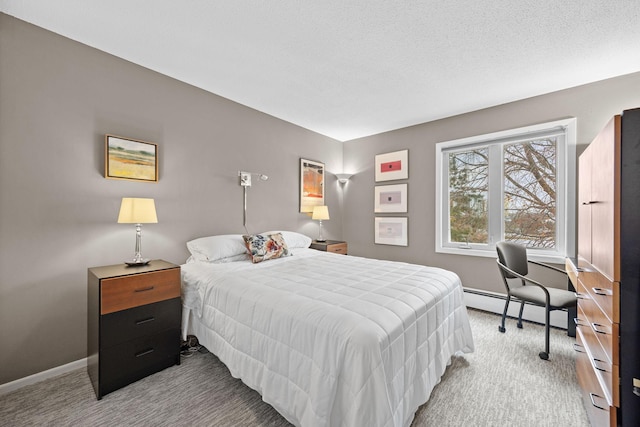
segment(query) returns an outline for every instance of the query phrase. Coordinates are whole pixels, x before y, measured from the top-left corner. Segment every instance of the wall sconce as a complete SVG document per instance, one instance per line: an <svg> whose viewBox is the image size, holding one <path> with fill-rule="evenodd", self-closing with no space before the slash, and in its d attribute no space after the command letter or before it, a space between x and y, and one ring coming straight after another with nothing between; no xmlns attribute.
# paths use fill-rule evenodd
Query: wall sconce
<svg viewBox="0 0 640 427"><path fill-rule="evenodd" d="M351 174L343 173L335 174L336 178L337 177L339 183L344 185L345 184L346 184L353 175Z"/></svg>
<svg viewBox="0 0 640 427"><path fill-rule="evenodd" d="M129 265L144 265L149 263L149 259L144 259L141 254L141 227L143 223L158 223L154 199L142 198L122 198L121 205L117 222L120 223L132 223L136 224L136 235L135 254L132 261L125 263Z"/></svg>
<svg viewBox="0 0 640 427"><path fill-rule="evenodd" d="M322 221L330 219L328 210L328 206L314 206L312 214L312 220L319 220L319 234L316 241L321 242L325 242L326 240L323 235Z"/></svg>
<svg viewBox="0 0 640 427"><path fill-rule="evenodd" d="M251 178L252 175L256 175L258 176L260 180L264 181L268 180L268 176L263 174L252 173L248 172L240 171L239 170L238 175L240 178L240 185L244 187L251 187L252 183Z"/></svg>
<svg viewBox="0 0 640 427"><path fill-rule="evenodd" d="M239 183L243 188L244 195L243 202L243 225L248 234L249 234L246 227L247 219L247 188L252 186L252 181L251 179L252 175L257 175L262 182L268 180L268 176L263 174L254 173L242 171L239 171L238 174L240 182Z"/></svg>

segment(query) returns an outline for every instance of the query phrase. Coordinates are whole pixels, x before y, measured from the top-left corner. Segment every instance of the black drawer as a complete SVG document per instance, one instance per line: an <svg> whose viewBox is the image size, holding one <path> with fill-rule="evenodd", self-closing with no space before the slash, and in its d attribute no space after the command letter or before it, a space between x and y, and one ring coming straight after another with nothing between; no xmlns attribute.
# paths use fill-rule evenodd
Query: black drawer
<svg viewBox="0 0 640 427"><path fill-rule="evenodd" d="M100 360L100 386L102 395L106 394L172 365L180 363L180 329L169 329L154 335L128 341L119 345L102 350Z"/></svg>
<svg viewBox="0 0 640 427"><path fill-rule="evenodd" d="M100 348L103 349L129 341L156 334L166 329L173 328L181 324L181 298L175 298L167 300L120 311L101 316L101 327Z"/></svg>

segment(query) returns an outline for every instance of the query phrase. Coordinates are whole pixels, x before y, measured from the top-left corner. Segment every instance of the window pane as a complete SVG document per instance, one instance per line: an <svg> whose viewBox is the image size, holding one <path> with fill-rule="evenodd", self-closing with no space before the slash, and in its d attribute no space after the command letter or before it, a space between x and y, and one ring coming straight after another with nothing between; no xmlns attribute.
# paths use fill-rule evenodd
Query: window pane
<svg viewBox="0 0 640 427"><path fill-rule="evenodd" d="M488 227L488 195L489 151L487 147L449 154L449 243L488 243L489 232Z"/></svg>
<svg viewBox="0 0 640 427"><path fill-rule="evenodd" d="M504 212L505 240L521 243L532 248L556 248L556 190L557 138L553 137L506 145L504 147Z"/></svg>

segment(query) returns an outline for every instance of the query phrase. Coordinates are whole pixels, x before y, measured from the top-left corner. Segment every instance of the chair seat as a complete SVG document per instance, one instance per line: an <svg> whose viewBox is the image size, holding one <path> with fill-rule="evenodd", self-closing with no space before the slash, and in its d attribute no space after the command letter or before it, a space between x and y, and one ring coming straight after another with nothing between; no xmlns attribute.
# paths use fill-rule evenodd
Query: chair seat
<svg viewBox="0 0 640 427"><path fill-rule="evenodd" d="M510 291L511 295L517 298L543 306L546 306L546 299L544 291L540 287L533 285L526 285L528 286L512 287ZM548 290L550 298L550 306L557 308L562 308L575 307L578 302L574 293L569 291L555 288L545 288Z"/></svg>

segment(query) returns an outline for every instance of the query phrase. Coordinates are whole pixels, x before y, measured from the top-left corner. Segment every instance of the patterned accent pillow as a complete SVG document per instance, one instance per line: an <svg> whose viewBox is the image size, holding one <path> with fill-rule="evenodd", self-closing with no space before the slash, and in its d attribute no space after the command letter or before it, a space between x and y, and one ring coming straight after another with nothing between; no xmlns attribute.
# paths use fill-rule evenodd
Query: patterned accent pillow
<svg viewBox="0 0 640 427"><path fill-rule="evenodd" d="M267 235L263 234L251 235L243 235L246 246L252 258L252 263L258 263L266 260L289 256L290 252L284 239L281 233Z"/></svg>

